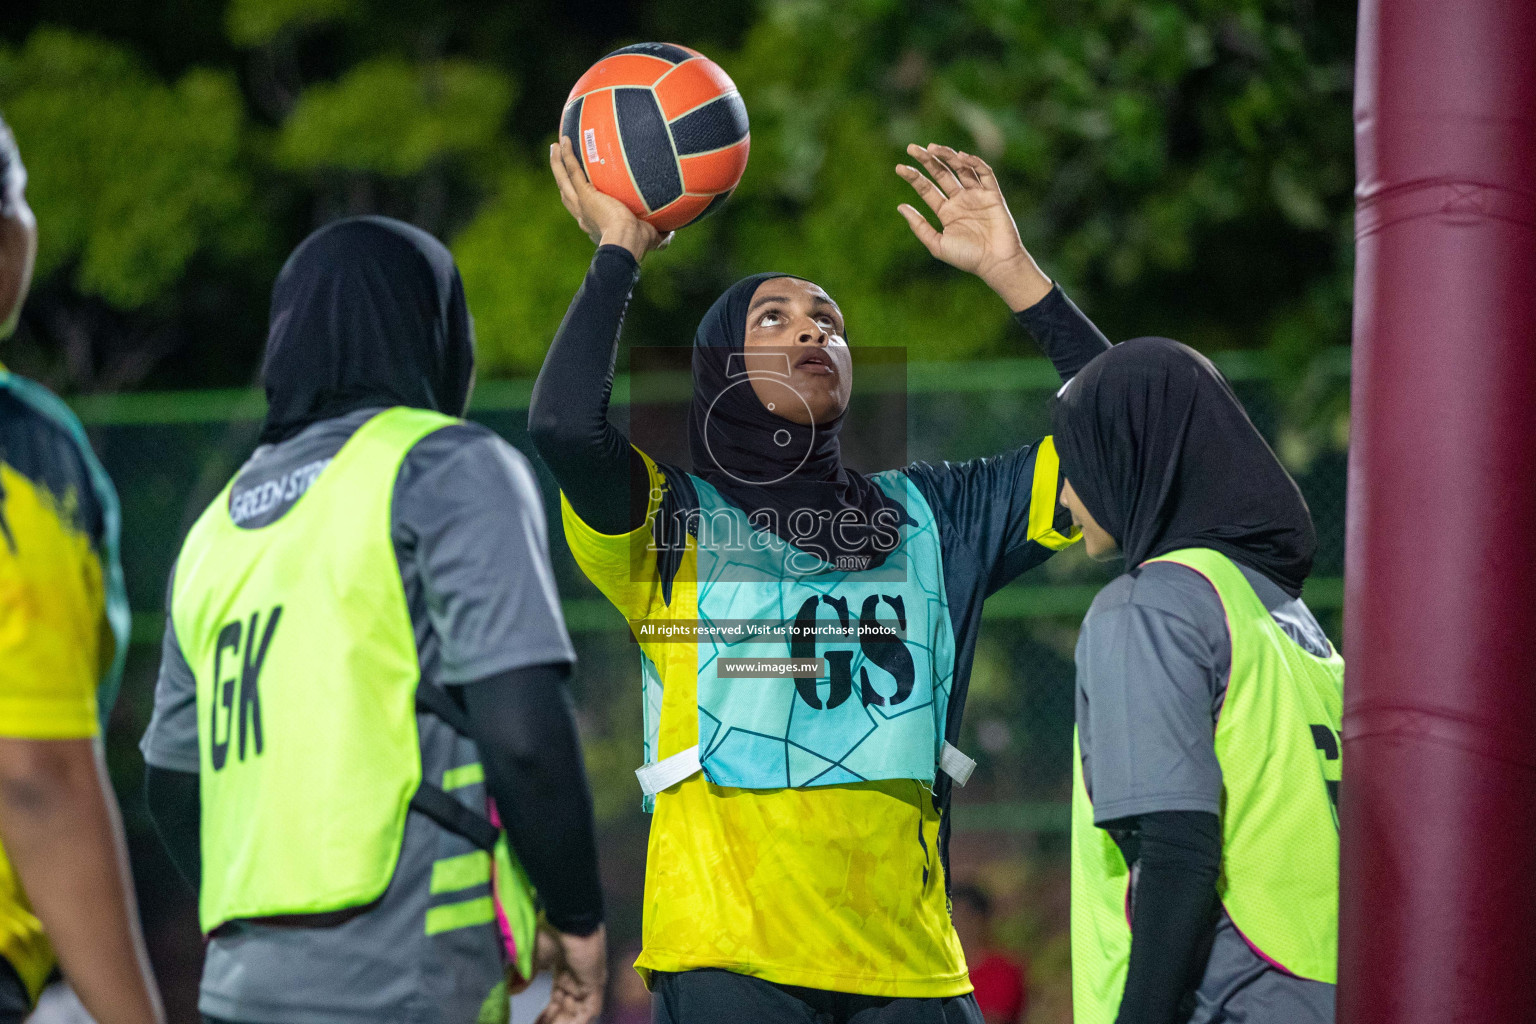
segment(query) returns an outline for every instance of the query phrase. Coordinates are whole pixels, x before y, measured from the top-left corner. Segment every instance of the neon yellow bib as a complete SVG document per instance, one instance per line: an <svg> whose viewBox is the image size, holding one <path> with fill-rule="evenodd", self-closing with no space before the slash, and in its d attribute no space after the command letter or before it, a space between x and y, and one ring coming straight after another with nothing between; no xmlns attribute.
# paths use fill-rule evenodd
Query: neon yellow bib
<svg viewBox="0 0 1536 1024"><path fill-rule="evenodd" d="M1313 657L1288 637L1231 559L1210 549L1182 549L1153 560L1180 563L1202 574L1215 588L1227 616L1232 650L1230 680L1213 741L1224 782L1223 857L1219 891L1227 914L1256 953L1291 975L1328 983L1336 981L1339 846L1336 801L1340 772L1343 660L1335 651L1327 658ZM1094 826L1092 805L1084 784L1080 752L1074 739L1074 782L1072 836L1072 939L1074 1018L1077 1024L1111 1024L1122 996L1131 943L1127 911L1129 871L1110 834Z"/></svg>
<svg viewBox="0 0 1536 1024"><path fill-rule="evenodd" d="M205 934L231 919L331 911L366 904L382 896L398 861L408 809L422 776L414 697L420 672L417 647L391 537L391 509L395 479L404 457L420 438L455 421L432 412L396 407L372 418L352 436L312 486L280 520L259 529L241 529L230 519L228 486L193 526L179 560L171 599L175 631L197 682L201 792L202 881L199 912Z"/></svg>

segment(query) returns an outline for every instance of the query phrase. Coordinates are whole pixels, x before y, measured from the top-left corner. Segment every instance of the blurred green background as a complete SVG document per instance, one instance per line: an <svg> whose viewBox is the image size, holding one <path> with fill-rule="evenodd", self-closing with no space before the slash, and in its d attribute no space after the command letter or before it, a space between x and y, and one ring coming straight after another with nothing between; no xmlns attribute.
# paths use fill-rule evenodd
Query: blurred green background
<svg viewBox="0 0 1536 1024"><path fill-rule="evenodd" d="M262 405L248 390L257 378L271 282L288 251L313 228L340 215L382 211L439 234L458 257L476 324L481 380L474 414L524 449L527 386L592 253L559 204L544 157L570 84L599 56L631 41L670 40L704 50L736 80L751 113L752 161L732 202L649 260L626 326L626 344L685 344L705 306L735 277L770 267L815 278L843 305L854 344L908 347L908 446L913 459L967 458L1019 444L1043 432L1053 376L985 287L929 259L894 210L911 192L892 172L907 142L943 141L981 154L996 167L1027 246L1112 338L1167 334L1215 354L1311 501L1322 545L1309 599L1338 637L1351 276L1353 5L1294 0L774 0L710 4L692 0L8 0L0 20L0 108L18 136L41 229L38 280L4 360L76 404L123 495L136 642L109 741L155 957L175 1020L191 1021L200 948L190 901L157 847L142 809L137 739L149 714L166 573L186 527L252 448ZM1067 1020L1063 810L1069 776L1071 654L1078 618L1107 571L1069 552L995 597L977 656L966 740L983 764L956 808L955 876L981 881L1000 901L999 940L1035 960L1033 1021ZM637 937L645 826L631 772L640 758L637 660L619 621L573 567L552 514L551 542L582 664L577 689L600 817L616 948Z"/></svg>

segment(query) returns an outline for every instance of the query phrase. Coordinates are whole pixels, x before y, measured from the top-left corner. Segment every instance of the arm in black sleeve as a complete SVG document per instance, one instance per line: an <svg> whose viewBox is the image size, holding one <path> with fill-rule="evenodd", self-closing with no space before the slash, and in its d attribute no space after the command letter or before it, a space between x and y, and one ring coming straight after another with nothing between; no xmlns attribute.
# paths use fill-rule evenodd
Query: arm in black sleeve
<svg viewBox="0 0 1536 1024"><path fill-rule="evenodd" d="M620 329L639 270L633 254L618 245L601 245L551 345L532 392L529 413L529 436L576 512L591 528L606 534L627 533L645 523L649 484L644 462L625 436L607 420Z"/></svg>
<svg viewBox="0 0 1536 1024"><path fill-rule="evenodd" d="M548 920L558 931L587 936L603 923L603 902L598 873L592 801L566 682L571 666L561 663L516 669L462 686L462 698L484 768L486 783L511 843L543 901Z"/></svg>
<svg viewBox="0 0 1536 1024"><path fill-rule="evenodd" d="M1217 889L1222 847L1221 826L1217 816L1208 812L1171 811L1142 814L1135 819L1138 836L1138 874L1132 908L1132 942L1128 974L1116 1024L1177 1024L1189 1016L1184 997L1198 985L1205 968L1219 903Z"/></svg>
<svg viewBox="0 0 1536 1024"><path fill-rule="evenodd" d="M200 798L198 774L146 765L145 794L148 810L156 831L178 871L196 893L200 885Z"/></svg>
<svg viewBox="0 0 1536 1024"><path fill-rule="evenodd" d="M1110 342L1065 294L1057 283L1046 296L1034 305L1015 314L1015 319L1034 339L1046 356L1050 359L1064 382L1070 380L1093 358L1110 347Z"/></svg>

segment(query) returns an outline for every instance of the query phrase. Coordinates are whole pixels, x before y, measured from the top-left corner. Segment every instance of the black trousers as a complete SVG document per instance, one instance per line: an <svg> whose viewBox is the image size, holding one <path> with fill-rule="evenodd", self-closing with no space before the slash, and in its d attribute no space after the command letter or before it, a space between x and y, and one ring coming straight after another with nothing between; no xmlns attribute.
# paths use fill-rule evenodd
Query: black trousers
<svg viewBox="0 0 1536 1024"><path fill-rule="evenodd" d="M26 990L15 970L7 959L0 957L0 1024L22 1024L30 1013L32 1008Z"/></svg>
<svg viewBox="0 0 1536 1024"><path fill-rule="evenodd" d="M653 1024L982 1024L982 1017L972 995L944 998L900 998L876 997L782 985L724 970L702 969L678 973L655 972L653 982Z"/></svg>

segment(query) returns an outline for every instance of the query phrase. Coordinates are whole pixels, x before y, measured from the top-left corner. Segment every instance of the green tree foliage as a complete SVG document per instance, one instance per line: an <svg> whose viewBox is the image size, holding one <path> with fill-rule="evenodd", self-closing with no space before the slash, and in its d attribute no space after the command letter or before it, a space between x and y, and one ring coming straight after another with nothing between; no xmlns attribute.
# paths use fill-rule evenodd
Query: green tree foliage
<svg viewBox="0 0 1536 1024"><path fill-rule="evenodd" d="M592 249L577 229L557 199L551 204L549 172L546 166L524 162L508 168L497 183L493 197L454 239L453 247L475 322L479 368L482 373L508 370L532 372L542 359L561 315L581 282Z"/></svg>
<svg viewBox="0 0 1536 1024"><path fill-rule="evenodd" d="M224 26L230 40L238 46L255 47L271 43L278 35L286 30L319 26L359 14L360 5L356 0L230 0L225 12Z"/></svg>
<svg viewBox="0 0 1536 1024"><path fill-rule="evenodd" d="M95 38L44 28L33 33L22 48L0 49L0 108L12 126L31 172L28 195L41 224L38 277L67 273L75 289L125 311L151 304L172 293L194 255L204 248L249 251L253 190L237 163L247 118L232 74L194 69L170 84L148 72L139 58L124 48Z"/></svg>
<svg viewBox="0 0 1536 1024"><path fill-rule="evenodd" d="M1349 25L1320 23L1306 5L1274 0L1176 2L972 0L965 4L923 4L889 0L768 0L736 49L714 52L747 97L753 125L753 158L740 190L718 218L685 231L696 244L659 256L643 296L668 320L667 337L687 336L685 320L734 275L772 267L813 277L847 309L852 335L865 343L905 344L918 359L958 358L1013 349L1007 314L977 283L936 265L911 240L893 208L911 196L891 172L908 141L946 140L982 154L999 169L1027 243L1115 335L1168 332L1208 347L1269 345L1302 365L1319 347L1347 343L1350 275L1349 202L1351 182ZM567 280L578 261L536 219L526 233L504 224L501 235ZM514 369L530 365L528 344L489 325L482 335L488 364ZM554 323L559 310L523 309L516 323ZM470 290L481 310L503 300Z"/></svg>
<svg viewBox="0 0 1536 1024"><path fill-rule="evenodd" d="M513 96L509 78L495 69L460 59L418 63L395 57L381 57L359 64L334 83L317 84L303 92L282 127L276 153L280 166L295 170L325 169L402 178L424 173L435 162L482 153L494 148Z"/></svg>
<svg viewBox="0 0 1536 1024"><path fill-rule="evenodd" d="M565 91L584 66L615 45L652 35L701 46L736 79L752 115L753 157L739 191L719 215L688 230L649 266L630 325L647 342L685 341L698 312L733 276L772 267L817 279L845 306L856 342L909 346L914 359L960 358L1018 350L1007 312L976 282L935 264L913 241L893 208L911 195L892 171L908 141L946 141L982 154L997 167L1028 245L1113 335L1164 332L1206 347L1269 346L1300 379L1315 350L1347 341L1350 266L1350 11L1296 0L771 0L698 19L696 4L666 0L615 7L606 26L552 2L502 6L478 0L233 0L209 13L226 46L170 73L123 45L41 24L0 53L0 106L15 125L33 174L33 194L44 228L42 278L120 310L176 308L198 273L200 250L234 258L241 318L218 363L245 379L261 343L265 283L288 249L320 221L374 210L405 217L449 240L459 258L477 323L483 373L520 374L534 370L589 257L588 242L567 222L543 164Z"/></svg>

